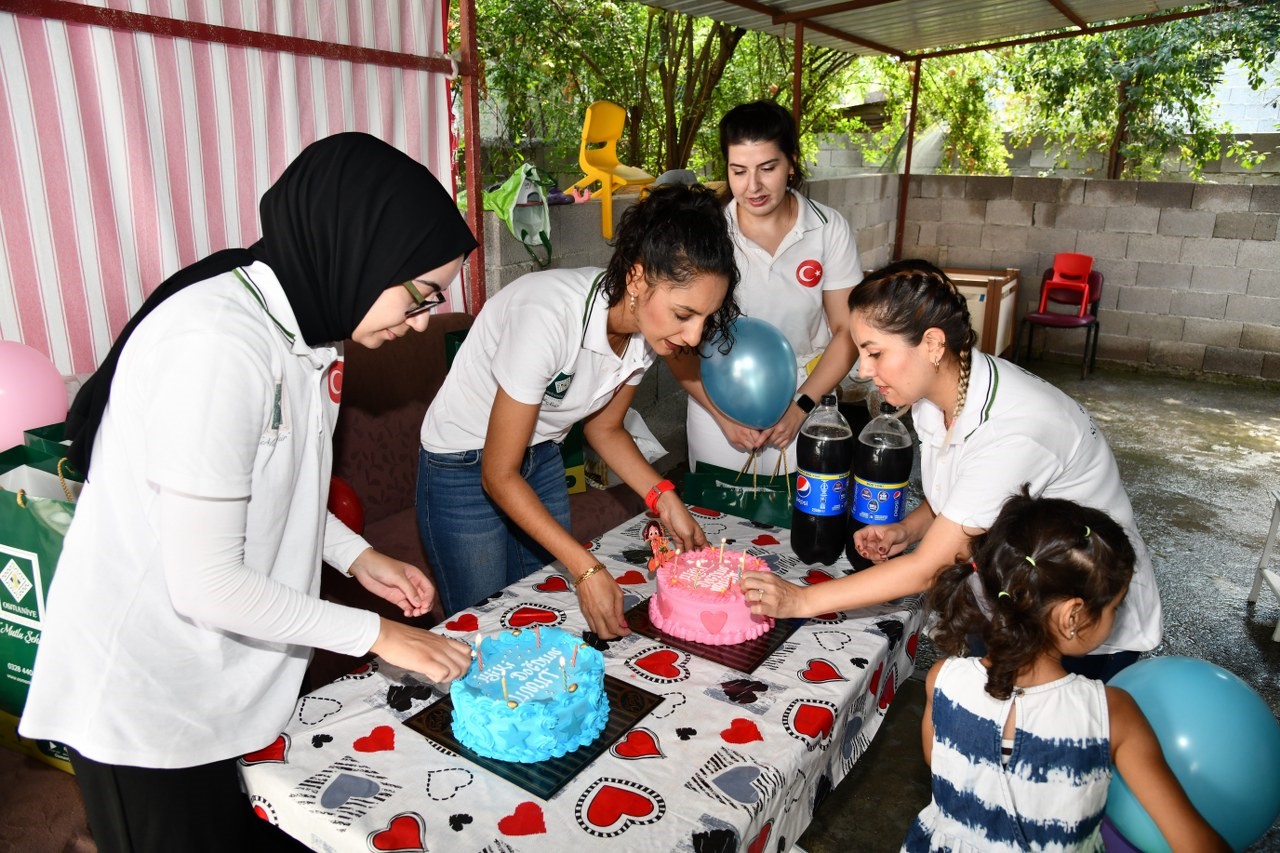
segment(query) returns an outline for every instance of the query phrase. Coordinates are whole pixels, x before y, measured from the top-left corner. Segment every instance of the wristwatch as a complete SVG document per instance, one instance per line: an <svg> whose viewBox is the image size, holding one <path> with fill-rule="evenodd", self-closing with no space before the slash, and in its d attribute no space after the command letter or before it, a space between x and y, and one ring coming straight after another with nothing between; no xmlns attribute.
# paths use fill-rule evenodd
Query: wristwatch
<svg viewBox="0 0 1280 853"><path fill-rule="evenodd" d="M808 396L804 394L799 394L794 401L797 406L808 415L815 407L815 402Z"/></svg>

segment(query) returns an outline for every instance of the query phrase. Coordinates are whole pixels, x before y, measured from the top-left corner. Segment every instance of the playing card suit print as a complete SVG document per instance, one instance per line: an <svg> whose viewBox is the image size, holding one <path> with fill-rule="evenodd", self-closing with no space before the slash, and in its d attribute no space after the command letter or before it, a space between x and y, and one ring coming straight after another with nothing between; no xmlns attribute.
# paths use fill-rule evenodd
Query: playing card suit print
<svg viewBox="0 0 1280 853"><path fill-rule="evenodd" d="M756 680L746 679L736 679L720 684L729 700L737 704L747 705L756 701L759 694L768 690L768 685Z"/></svg>
<svg viewBox="0 0 1280 853"><path fill-rule="evenodd" d="M847 680L838 670L834 664L824 659L818 658L809 660L806 668L799 673L800 679L812 683L825 683L835 681L843 681Z"/></svg>
<svg viewBox="0 0 1280 853"><path fill-rule="evenodd" d="M907 647L907 652L910 659L914 664L917 654L920 632L916 631L908 640Z"/></svg>
<svg viewBox="0 0 1280 853"><path fill-rule="evenodd" d="M833 580L833 576L823 571L816 569L810 569L803 579L803 582L812 585L828 581Z"/></svg>
<svg viewBox="0 0 1280 853"><path fill-rule="evenodd" d="M837 710L835 705L827 701L798 699L792 701L783 714L784 727L790 735L804 742L809 750L821 746L825 748L833 730Z"/></svg>
<svg viewBox="0 0 1280 853"><path fill-rule="evenodd" d="M634 570L629 570L615 579L619 585L633 585L646 583L646 579L645 575L638 571Z"/></svg>
<svg viewBox="0 0 1280 853"><path fill-rule="evenodd" d="M446 630L458 632L472 632L478 630L478 619L475 614L465 613L460 615L455 619L446 622L445 625Z"/></svg>
<svg viewBox="0 0 1280 853"><path fill-rule="evenodd" d="M385 828L368 833L368 849L382 853L418 853L426 851L426 828L422 817L415 813L407 812L393 816Z"/></svg>
<svg viewBox="0 0 1280 853"><path fill-rule="evenodd" d="M557 625L564 621L565 617L564 612L540 606L524 605L509 610L502 618L502 624L509 628L521 628L536 625L544 626L551 625Z"/></svg>
<svg viewBox="0 0 1280 853"><path fill-rule="evenodd" d="M754 840L747 846L748 853L763 853L771 834L773 823L771 819L761 829Z"/></svg>
<svg viewBox="0 0 1280 853"><path fill-rule="evenodd" d="M857 736L860 732L863 724L863 718L859 715L852 716L847 725L842 739L841 752L845 760L850 760L853 756L853 747Z"/></svg>
<svg viewBox="0 0 1280 853"><path fill-rule="evenodd" d="M827 623L838 623L844 621L844 616L838 612L828 612L830 613L821 614L815 617L811 617L812 621Z"/></svg>
<svg viewBox="0 0 1280 853"><path fill-rule="evenodd" d="M689 508L691 513L698 516L710 519L718 519L724 516L723 512L699 506L690 506Z"/></svg>
<svg viewBox="0 0 1280 853"><path fill-rule="evenodd" d="M662 751L656 734L647 728L638 727L628 732L626 736L614 744L610 749L610 753L619 758L630 760L666 757Z"/></svg>
<svg viewBox="0 0 1280 853"><path fill-rule="evenodd" d="M271 744L264 748L247 754L240 759L240 763L246 766L251 766L259 764L278 763L286 763L288 750L290 745L290 737L286 734L280 734Z"/></svg>
<svg viewBox="0 0 1280 853"><path fill-rule="evenodd" d="M253 812L258 818L267 822L273 825L278 825L278 820L273 806L269 801L258 795L252 795L250 798L251 807Z"/></svg>
<svg viewBox="0 0 1280 853"><path fill-rule="evenodd" d="M368 753L395 750L395 732L391 726L382 725L374 727L368 735L356 739L353 744L353 750Z"/></svg>
<svg viewBox="0 0 1280 853"><path fill-rule="evenodd" d="M388 705L391 709L402 712L408 711L412 706L413 700L427 700L434 694L432 688L426 684L409 684L393 685L388 689L387 700Z"/></svg>
<svg viewBox="0 0 1280 853"><path fill-rule="evenodd" d="M876 626L889 640L889 650L892 651L893 649L902 638L904 631L904 626L901 621L892 619L877 621Z"/></svg>
<svg viewBox="0 0 1280 853"><path fill-rule="evenodd" d="M546 593L556 593L569 591L569 587L566 580L563 576L556 574L534 585L535 590Z"/></svg>
<svg viewBox="0 0 1280 853"><path fill-rule="evenodd" d="M450 799L474 781L474 776L471 771L461 768L450 768L443 770L428 771L426 790L427 795L434 800L441 801Z"/></svg>
<svg viewBox="0 0 1280 853"><path fill-rule="evenodd" d="M297 716L299 722L309 726L314 726L336 713L342 709L342 703L336 700L324 697L307 696L300 699Z"/></svg>
<svg viewBox="0 0 1280 853"><path fill-rule="evenodd" d="M622 834L634 825L647 825L661 819L665 813L665 802L656 791L627 780L606 777L597 780L580 796L576 806L576 817L580 826L586 831L599 837L611 838Z"/></svg>
<svg viewBox="0 0 1280 853"><path fill-rule="evenodd" d="M852 638L850 634L842 631L815 631L813 637L824 650L831 652L837 651L843 648L851 642Z"/></svg>
<svg viewBox="0 0 1280 853"><path fill-rule="evenodd" d="M697 730L689 727L681 727L676 730L677 735L681 741L687 741L697 735Z"/></svg>
<svg viewBox="0 0 1280 853"><path fill-rule="evenodd" d="M504 835L513 836L520 836L542 834L546 832L546 828L543 810L535 803L526 801L519 804L513 813L500 819L498 823L498 828Z"/></svg>
<svg viewBox="0 0 1280 853"><path fill-rule="evenodd" d="M652 716L659 719L665 718L673 714L681 707L686 704L687 700L683 693L676 691L662 694L663 700L662 704L652 712Z"/></svg>
<svg viewBox="0 0 1280 853"><path fill-rule="evenodd" d="M896 692L896 667L890 669L886 676L884 687L880 695L878 706L882 711L887 709L893 698Z"/></svg>
<svg viewBox="0 0 1280 853"><path fill-rule="evenodd" d="M720 791L735 801L747 805L756 804L760 799L761 794L754 784L761 774L760 768L752 764L737 764L713 777L710 781Z"/></svg>
<svg viewBox="0 0 1280 853"><path fill-rule="evenodd" d="M720 732L721 736L724 741L735 744L744 744L756 741L764 741L757 725L752 721L742 718L734 718L727 729Z"/></svg>
<svg viewBox="0 0 1280 853"><path fill-rule="evenodd" d="M735 831L725 828L718 828L693 833L691 837L693 853L733 853L738 850L738 837Z"/></svg>
<svg viewBox="0 0 1280 853"><path fill-rule="evenodd" d="M761 534L751 540L752 544L761 547L776 545L780 544L779 540L769 534Z"/></svg>
<svg viewBox="0 0 1280 853"><path fill-rule="evenodd" d="M871 678L869 684L868 692L873 695L877 694L879 690L879 684L883 669L883 662L878 665Z"/></svg>
<svg viewBox="0 0 1280 853"><path fill-rule="evenodd" d="M314 748L322 748L324 745L333 741L333 736L326 734L318 734L312 737L311 743Z"/></svg>
<svg viewBox="0 0 1280 853"><path fill-rule="evenodd" d="M471 815L463 813L450 815L449 820L450 827L456 832L460 832L467 825L471 824L474 821Z"/></svg>
<svg viewBox="0 0 1280 853"><path fill-rule="evenodd" d="M334 680L334 683L338 683L364 679L369 677L379 670L376 661L369 661L357 667L350 672Z"/></svg>
<svg viewBox="0 0 1280 853"><path fill-rule="evenodd" d="M320 804L323 808L333 810L341 807L351 799L372 798L382 790L382 786L374 780L344 772L337 774L322 793L320 799Z"/></svg>
<svg viewBox="0 0 1280 853"><path fill-rule="evenodd" d="M601 652L607 651L610 646L610 641L602 639L595 632L589 631L584 631L582 636L584 641L591 647Z"/></svg>
<svg viewBox="0 0 1280 853"><path fill-rule="evenodd" d="M657 648L638 653L626 661L626 665L645 679L657 683L672 683L685 680L689 677L688 663L691 656L686 652L665 648Z"/></svg>

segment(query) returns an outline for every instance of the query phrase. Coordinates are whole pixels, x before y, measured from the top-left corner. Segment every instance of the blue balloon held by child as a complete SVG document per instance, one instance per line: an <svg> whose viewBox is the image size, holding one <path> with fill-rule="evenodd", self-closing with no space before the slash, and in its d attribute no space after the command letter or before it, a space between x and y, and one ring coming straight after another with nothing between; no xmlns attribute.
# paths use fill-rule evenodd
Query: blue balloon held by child
<svg viewBox="0 0 1280 853"><path fill-rule="evenodd" d="M1280 813L1280 725L1264 700L1237 676L1208 662L1186 657L1171 656L1143 660L1118 673L1108 684L1128 691L1149 721L1168 764L1197 811L1239 852L1264 835ZM1113 772L1105 814L1127 841L1147 853L1171 849L1118 772Z"/></svg>
<svg viewBox="0 0 1280 853"><path fill-rule="evenodd" d="M715 340L704 345L704 359L701 366L703 385L712 403L731 419L754 429L765 429L774 425L792 402L797 388L797 369L795 353L787 338L772 324L755 317L739 316L732 325L733 345L728 355L721 353Z"/></svg>

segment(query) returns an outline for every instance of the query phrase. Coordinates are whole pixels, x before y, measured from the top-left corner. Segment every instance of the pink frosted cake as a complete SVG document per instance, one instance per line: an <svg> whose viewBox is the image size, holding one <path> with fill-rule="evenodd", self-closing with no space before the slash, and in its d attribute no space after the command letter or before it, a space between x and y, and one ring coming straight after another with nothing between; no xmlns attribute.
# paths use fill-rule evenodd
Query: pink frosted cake
<svg viewBox="0 0 1280 853"><path fill-rule="evenodd" d="M661 631L677 638L710 645L731 645L754 639L770 630L775 622L772 618L752 615L738 582L740 571L771 571L767 564L758 558L744 553L709 547L679 555L660 564L657 570L657 593L650 599L649 614L652 623Z"/></svg>

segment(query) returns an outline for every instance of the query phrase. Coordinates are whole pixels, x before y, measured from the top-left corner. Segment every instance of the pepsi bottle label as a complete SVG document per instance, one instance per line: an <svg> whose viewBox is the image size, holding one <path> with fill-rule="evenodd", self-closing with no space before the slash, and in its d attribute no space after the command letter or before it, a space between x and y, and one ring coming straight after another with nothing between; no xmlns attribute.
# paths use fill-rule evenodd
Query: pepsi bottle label
<svg viewBox="0 0 1280 853"><path fill-rule="evenodd" d="M890 524L900 522L904 516L907 482L895 483L878 483L855 477L854 500L851 515L855 521L865 524Z"/></svg>
<svg viewBox="0 0 1280 853"><path fill-rule="evenodd" d="M813 473L800 470L797 474L795 502L796 509L813 516L836 516L849 511L848 472L841 474L827 474Z"/></svg>

